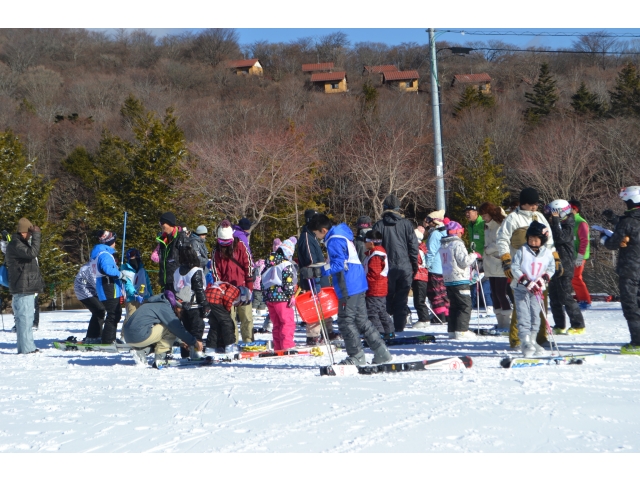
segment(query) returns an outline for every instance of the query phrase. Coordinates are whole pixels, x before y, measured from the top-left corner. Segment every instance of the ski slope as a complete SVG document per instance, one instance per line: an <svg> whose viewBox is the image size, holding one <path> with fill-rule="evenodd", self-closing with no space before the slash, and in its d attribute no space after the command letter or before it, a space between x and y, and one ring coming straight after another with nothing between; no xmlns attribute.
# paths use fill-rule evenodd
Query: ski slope
<svg viewBox="0 0 640 480"><path fill-rule="evenodd" d="M328 363L327 356L249 360L200 368L158 370L136 366L129 353L116 354L65 352L53 349L50 343L72 335L83 338L90 315L88 311L41 312L40 330L33 333L40 354L16 355L14 332L0 332L0 452L336 452L640 452L640 418L637 407L640 397L640 357L618 355L620 345L630 339L619 303L596 303L585 315L587 334L557 337L561 351L607 353L607 362L597 365L539 367L507 371L499 366L499 359L508 353L507 337L483 337L462 341L448 340L445 326L430 326L423 331L437 335L437 344L396 347L391 350L397 360L470 355L476 364L467 371L429 371L350 377L319 377L318 366ZM7 331L13 324L12 315L3 315ZM298 330L295 340L304 342L304 330ZM400 335L416 334L410 328ZM347 353L339 352L336 359L342 359ZM484 325L493 319L480 319Z"/></svg>

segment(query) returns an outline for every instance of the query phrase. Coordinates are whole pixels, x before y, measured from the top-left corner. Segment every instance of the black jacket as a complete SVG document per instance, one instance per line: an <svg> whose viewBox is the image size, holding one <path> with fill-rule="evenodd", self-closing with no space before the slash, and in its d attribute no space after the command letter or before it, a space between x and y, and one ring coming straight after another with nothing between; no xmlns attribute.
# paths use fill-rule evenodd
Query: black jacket
<svg viewBox="0 0 640 480"><path fill-rule="evenodd" d="M41 232L33 232L29 243L18 233L15 234L7 246L5 258L8 272L10 293L14 295L17 294L30 294L41 293L43 290L44 282L41 275L37 257L39 255L41 243Z"/></svg>
<svg viewBox="0 0 640 480"><path fill-rule="evenodd" d="M631 278L636 280L640 279L640 207L626 211L621 217L615 228L614 234L605 241L605 247L610 250L619 250L619 256L616 271L620 277ZM625 246L621 246L625 237L629 238Z"/></svg>
<svg viewBox="0 0 640 480"><path fill-rule="evenodd" d="M390 270L398 269L407 272L417 273L418 269L418 241L414 231L414 227L411 222L395 211L391 210L386 210L383 214L382 218L373 226L373 230L379 231L382 235L382 245L385 249L388 257Z"/></svg>
<svg viewBox="0 0 640 480"><path fill-rule="evenodd" d="M298 259L300 268L308 266L312 264L324 262L325 260L323 252L318 241L313 233L309 231L307 225L302 227L299 239L296 246ZM329 276L322 276L320 279L321 286L324 287L329 286ZM302 280L301 275L299 283L303 290L309 290L308 282Z"/></svg>
<svg viewBox="0 0 640 480"><path fill-rule="evenodd" d="M193 249L197 252L200 263L200 267L204 269L208 263L209 255L205 242L198 234L192 233L189 239L190 244Z"/></svg>
<svg viewBox="0 0 640 480"><path fill-rule="evenodd" d="M370 231L370 228L358 230L358 235L354 238L354 243L359 259L363 263L366 256L365 245L365 237L366 233Z"/></svg>
<svg viewBox="0 0 640 480"><path fill-rule="evenodd" d="M564 271L564 276L572 277L575 265L576 253L574 246L574 234L575 218L573 213L570 213L564 221L560 221L560 217L551 217L549 222L553 237L553 241L561 261Z"/></svg>
<svg viewBox="0 0 640 480"><path fill-rule="evenodd" d="M205 296L204 289L204 278L202 270L197 270L191 278L191 284L190 286L192 291L195 296L195 303L201 306L208 304ZM192 269L186 265L181 265L178 270L179 274L184 276Z"/></svg>
<svg viewBox="0 0 640 480"><path fill-rule="evenodd" d="M179 253L180 249L189 244L187 236L183 231L179 231L168 245L161 241L159 241L160 248L159 253L160 258L159 267L159 282L162 288L165 289L166 285L173 285L174 272L179 268Z"/></svg>

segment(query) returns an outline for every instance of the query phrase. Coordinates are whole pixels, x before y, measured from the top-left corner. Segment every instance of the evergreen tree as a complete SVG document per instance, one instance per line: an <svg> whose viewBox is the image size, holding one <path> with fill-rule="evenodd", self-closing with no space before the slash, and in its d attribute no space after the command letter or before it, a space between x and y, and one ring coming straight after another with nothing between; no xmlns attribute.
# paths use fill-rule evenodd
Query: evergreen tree
<svg viewBox="0 0 640 480"><path fill-rule="evenodd" d="M619 73L614 91L610 91L611 105L611 114L618 116L640 116L640 77L637 72L635 65L629 61Z"/></svg>
<svg viewBox="0 0 640 480"><path fill-rule="evenodd" d="M366 80L363 84L362 88L361 105L361 110L363 119L366 123L374 119L377 114L377 104L379 93L377 89L373 86L370 80Z"/></svg>
<svg viewBox="0 0 640 480"><path fill-rule="evenodd" d="M464 109L477 107L490 108L495 105L495 99L490 95L485 94L476 87L472 86L467 86L462 94L459 102L454 108L454 116L459 115Z"/></svg>
<svg viewBox="0 0 640 480"><path fill-rule="evenodd" d="M575 111L577 113L581 115L590 114L598 116L602 115L605 109L603 104L598 99L596 95L590 92L586 87L585 83L582 81L579 88L571 98L571 104Z"/></svg>
<svg viewBox="0 0 640 480"><path fill-rule="evenodd" d="M538 80L533 88L533 93L529 92L524 93L528 103L534 106L528 108L525 113L527 120L533 123L537 122L543 117L548 115L552 112L559 97L557 93L556 84L556 80L552 77L547 63L542 63L540 67L540 71Z"/></svg>

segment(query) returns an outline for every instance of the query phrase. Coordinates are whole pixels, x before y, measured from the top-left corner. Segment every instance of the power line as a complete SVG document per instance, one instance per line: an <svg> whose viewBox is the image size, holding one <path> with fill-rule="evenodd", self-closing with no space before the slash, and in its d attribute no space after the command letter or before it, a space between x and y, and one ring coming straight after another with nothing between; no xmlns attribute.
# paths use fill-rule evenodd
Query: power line
<svg viewBox="0 0 640 480"><path fill-rule="evenodd" d="M640 38L640 33L621 33L617 34L608 32L599 32L595 34L592 32L588 33L574 32L553 32L513 31L499 31L495 30L487 31L483 31L477 30L473 31L465 30L435 30L440 33L456 33L464 35L500 36L540 36L563 37L588 37L611 38Z"/></svg>
<svg viewBox="0 0 640 480"><path fill-rule="evenodd" d="M482 47L478 47L476 48L472 48L471 51L480 50L493 51L516 52L543 53L558 53L581 54L585 55L590 54L597 55L639 55L640 52L628 52L624 51L620 52L604 51L588 51L566 50L547 50L525 49L510 49Z"/></svg>

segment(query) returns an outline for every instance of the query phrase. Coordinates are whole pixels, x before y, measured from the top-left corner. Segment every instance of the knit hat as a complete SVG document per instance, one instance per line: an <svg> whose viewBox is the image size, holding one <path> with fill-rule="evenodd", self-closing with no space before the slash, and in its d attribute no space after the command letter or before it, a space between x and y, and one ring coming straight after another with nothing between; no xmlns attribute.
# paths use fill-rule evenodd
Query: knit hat
<svg viewBox="0 0 640 480"><path fill-rule="evenodd" d="M444 225L443 220L445 212L444 210L436 210L438 211L431 212L426 218L432 221L437 224L436 225L440 226Z"/></svg>
<svg viewBox="0 0 640 480"><path fill-rule="evenodd" d="M356 224L357 229L370 228L372 227L372 221L370 217L368 216L361 216L357 219Z"/></svg>
<svg viewBox="0 0 640 480"><path fill-rule="evenodd" d="M205 225L201 225L196 228L195 233L198 235L208 234L208 230Z"/></svg>
<svg viewBox="0 0 640 480"><path fill-rule="evenodd" d="M308 223L314 215L320 213L313 209L306 209L304 213L305 223Z"/></svg>
<svg viewBox="0 0 640 480"><path fill-rule="evenodd" d="M17 232L20 233L27 233L29 229L29 228L33 227L32 223L27 219L23 217L19 219L18 223Z"/></svg>
<svg viewBox="0 0 640 480"><path fill-rule="evenodd" d="M111 245L115 243L117 236L116 234L110 231L105 230L100 232L98 236L98 240L100 244Z"/></svg>
<svg viewBox="0 0 640 480"><path fill-rule="evenodd" d="M243 230L248 230L251 228L252 224L252 223L249 219L245 218L243 218L238 222L238 226Z"/></svg>
<svg viewBox="0 0 640 480"><path fill-rule="evenodd" d="M384 199L383 206L385 210L398 210L400 207L400 202L397 196L393 194L390 194Z"/></svg>
<svg viewBox="0 0 640 480"><path fill-rule="evenodd" d="M548 238L546 234L547 228L545 225L537 221L533 221L529 226L526 232L526 237L527 239L532 236L536 236L540 238L541 242L541 246L545 244Z"/></svg>
<svg viewBox="0 0 640 480"><path fill-rule="evenodd" d="M225 219L221 223L217 230L217 243L223 246L227 246L232 244L234 240L233 235L233 231L230 221Z"/></svg>
<svg viewBox="0 0 640 480"><path fill-rule="evenodd" d="M272 248L272 252L275 252L282 243L281 239L276 237L273 241Z"/></svg>
<svg viewBox="0 0 640 480"><path fill-rule="evenodd" d="M294 237L290 237L290 238L283 241L281 245L279 247L280 249L288 260L290 260L293 256L295 250L295 246L298 240Z"/></svg>
<svg viewBox="0 0 640 480"><path fill-rule="evenodd" d="M175 227L177 222L176 219L175 215L171 212L166 212L161 215L160 220L160 224L167 224L172 227Z"/></svg>
<svg viewBox="0 0 640 480"><path fill-rule="evenodd" d="M417 227L414 231L415 234L418 239L419 243L420 242L423 240L424 236L423 232L421 232Z"/></svg>
<svg viewBox="0 0 640 480"><path fill-rule="evenodd" d="M524 189L520 192L519 201L520 205L537 205L539 202L539 195L537 190L533 188L529 187Z"/></svg>
<svg viewBox="0 0 640 480"><path fill-rule="evenodd" d="M458 222L454 221L449 221L446 228L450 235L454 236L452 235L464 234L464 229Z"/></svg>

